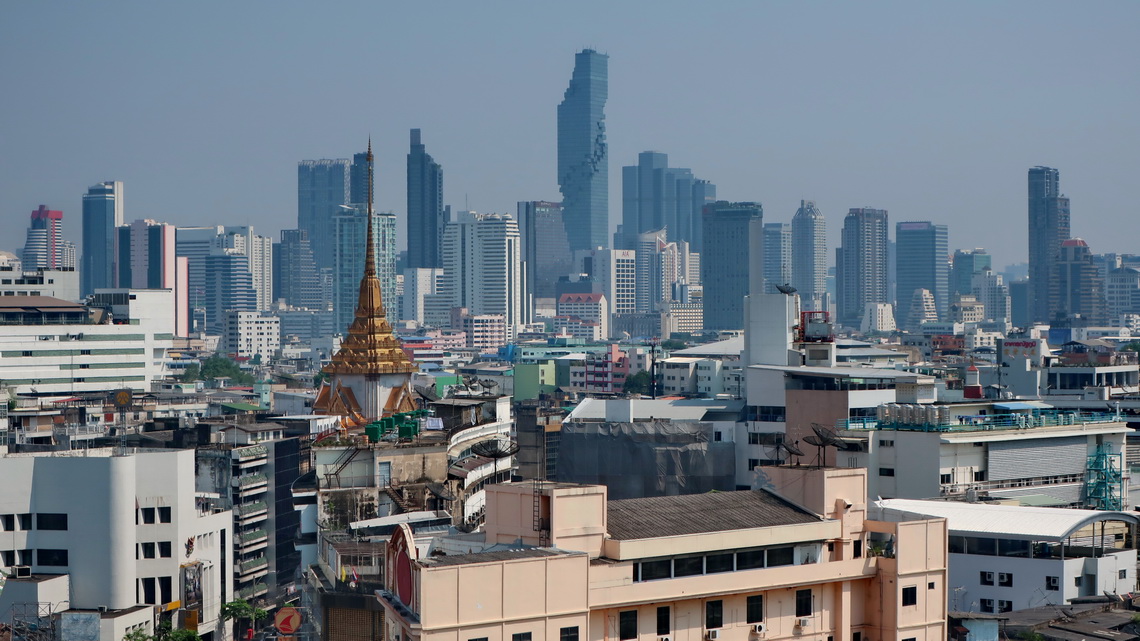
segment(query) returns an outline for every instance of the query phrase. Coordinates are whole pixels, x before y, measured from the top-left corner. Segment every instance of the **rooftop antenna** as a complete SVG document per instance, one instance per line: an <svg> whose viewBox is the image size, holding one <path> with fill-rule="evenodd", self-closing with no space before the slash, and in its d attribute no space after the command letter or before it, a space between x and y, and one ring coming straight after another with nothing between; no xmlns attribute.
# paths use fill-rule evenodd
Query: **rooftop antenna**
<svg viewBox="0 0 1140 641"><path fill-rule="evenodd" d="M805 456L804 452L798 447L798 440L791 444L785 441L780 443L780 447L789 455L789 457L793 456L797 457L796 464L798 467L799 463L799 458Z"/></svg>

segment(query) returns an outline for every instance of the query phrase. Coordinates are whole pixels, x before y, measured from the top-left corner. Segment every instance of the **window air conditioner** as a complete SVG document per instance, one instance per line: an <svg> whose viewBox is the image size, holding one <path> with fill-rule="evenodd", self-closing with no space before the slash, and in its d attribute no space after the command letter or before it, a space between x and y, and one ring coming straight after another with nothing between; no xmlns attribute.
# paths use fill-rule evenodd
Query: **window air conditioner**
<svg viewBox="0 0 1140 641"><path fill-rule="evenodd" d="M756 623L751 625L753 633L760 634L764 634L766 631L766 625L763 623Z"/></svg>
<svg viewBox="0 0 1140 641"><path fill-rule="evenodd" d="M796 627L805 628L810 627L811 619L806 617L796 618Z"/></svg>
<svg viewBox="0 0 1140 641"><path fill-rule="evenodd" d="M669 636L659 636L657 641L672 641L672 638Z"/></svg>
<svg viewBox="0 0 1140 641"><path fill-rule="evenodd" d="M706 631L705 637L707 641L718 641L720 629L711 629Z"/></svg>

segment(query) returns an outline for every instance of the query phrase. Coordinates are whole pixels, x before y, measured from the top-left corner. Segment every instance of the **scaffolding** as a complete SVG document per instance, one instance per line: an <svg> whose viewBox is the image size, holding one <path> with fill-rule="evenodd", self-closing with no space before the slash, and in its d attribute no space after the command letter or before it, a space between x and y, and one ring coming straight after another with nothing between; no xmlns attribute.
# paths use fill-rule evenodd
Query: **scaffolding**
<svg viewBox="0 0 1140 641"><path fill-rule="evenodd" d="M16 641L54 641L56 637L55 617L52 604L45 602L25 602L14 604L11 609L11 640Z"/></svg>
<svg viewBox="0 0 1140 641"><path fill-rule="evenodd" d="M1088 508L1102 510L1122 510L1123 504L1124 486L1122 468L1122 453L1114 452L1111 444L1105 443L1098 446L1095 452L1087 459L1085 488L1086 498L1085 503Z"/></svg>

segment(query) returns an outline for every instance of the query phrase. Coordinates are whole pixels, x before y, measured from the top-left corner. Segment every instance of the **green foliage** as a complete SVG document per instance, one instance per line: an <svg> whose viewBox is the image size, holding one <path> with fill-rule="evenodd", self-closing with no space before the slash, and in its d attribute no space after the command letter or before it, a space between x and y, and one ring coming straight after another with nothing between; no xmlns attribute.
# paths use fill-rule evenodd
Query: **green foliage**
<svg viewBox="0 0 1140 641"><path fill-rule="evenodd" d="M252 606L248 601L240 599L222 604L220 611L221 618L226 621L235 620L239 620L260 621L268 616L268 611ZM176 641L186 641L184 640L173 640Z"/></svg>
<svg viewBox="0 0 1140 641"><path fill-rule="evenodd" d="M201 377L204 381L220 377L228 377L233 384L245 386L254 384L254 378L249 374L243 372L235 362L219 354L215 354L204 361L201 368Z"/></svg>
<svg viewBox="0 0 1140 641"><path fill-rule="evenodd" d="M328 374L322 371L318 371L313 378L313 387L318 388L329 378Z"/></svg>
<svg viewBox="0 0 1140 641"><path fill-rule="evenodd" d="M1140 352L1140 341L1134 341L1129 343L1123 347L1123 351L1127 351Z"/></svg>
<svg viewBox="0 0 1140 641"><path fill-rule="evenodd" d="M183 373L179 378L180 381L189 383L201 380L201 366L197 363L192 363L187 366Z"/></svg>
<svg viewBox="0 0 1140 641"><path fill-rule="evenodd" d="M125 634L122 641L153 641L154 637L145 630L141 629L135 629Z"/></svg>
<svg viewBox="0 0 1140 641"><path fill-rule="evenodd" d="M196 632L185 629L173 629L168 632L163 640L164 641L201 641L200 635Z"/></svg>
<svg viewBox="0 0 1140 641"><path fill-rule="evenodd" d="M624 392L630 394L651 394L651 386L652 378L648 370L643 370L626 378L623 387Z"/></svg>
<svg viewBox="0 0 1140 641"><path fill-rule="evenodd" d="M686 348L685 340L673 339L672 338L661 342L660 347L667 351L673 351Z"/></svg>
<svg viewBox="0 0 1140 641"><path fill-rule="evenodd" d="M1030 630L1023 630L1016 636L1023 641L1044 641L1045 637L1040 633Z"/></svg>

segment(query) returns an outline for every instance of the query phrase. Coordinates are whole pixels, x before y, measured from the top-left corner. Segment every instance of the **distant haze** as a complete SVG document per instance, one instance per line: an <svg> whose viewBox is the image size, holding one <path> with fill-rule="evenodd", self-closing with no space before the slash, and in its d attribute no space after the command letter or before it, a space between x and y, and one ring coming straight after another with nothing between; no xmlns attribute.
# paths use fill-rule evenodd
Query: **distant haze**
<svg viewBox="0 0 1140 641"><path fill-rule="evenodd" d="M1085 238L1095 252L1138 252L1135 183L1140 163L1140 73L1140 2L862 3L720 2L398 3L360 2L138 3L5 3L0 15L0 249L19 249L30 212L41 203L64 211L66 236L78 240L81 196L88 186L104 180L125 180L127 220L152 218L177 224L251 224L268 236L296 225L296 161L352 155L372 136L377 158L378 208L400 213L402 240L408 129L421 127L428 152L443 166L446 202L454 208L514 213L516 200L557 200L555 110L570 77L576 51L589 46L609 55L608 141L610 146L610 225L620 220L621 166L635 164L638 151L654 149L716 184L721 199L762 201L767 221L790 221L801 199L814 199L826 217L832 247L848 207L886 208L892 222L925 219L950 225L950 248L987 247L997 267L1026 259L1026 169L1037 164L1060 168L1062 191L1072 198L1072 234Z"/></svg>

